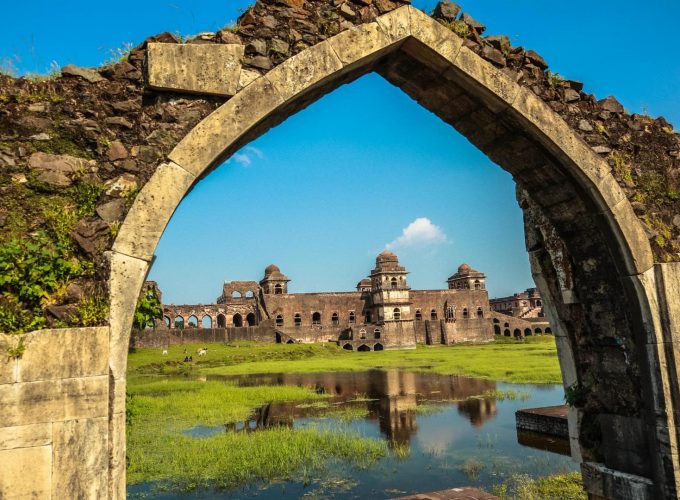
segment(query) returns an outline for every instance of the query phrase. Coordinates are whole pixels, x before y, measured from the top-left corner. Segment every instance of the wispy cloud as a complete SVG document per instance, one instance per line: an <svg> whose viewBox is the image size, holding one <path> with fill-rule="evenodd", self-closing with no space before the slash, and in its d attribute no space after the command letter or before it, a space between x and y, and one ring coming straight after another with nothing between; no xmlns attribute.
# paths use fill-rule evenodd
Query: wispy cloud
<svg viewBox="0 0 680 500"><path fill-rule="evenodd" d="M252 146L247 146L241 150L233 155L228 161L228 163L233 161L243 167L250 167L255 159L261 159L265 156L262 151Z"/></svg>
<svg viewBox="0 0 680 500"><path fill-rule="evenodd" d="M434 225L428 218L422 217L416 219L402 230L402 234L393 241L387 244L385 248L392 249L411 247L423 247L437 245L447 242L447 238L441 227Z"/></svg>

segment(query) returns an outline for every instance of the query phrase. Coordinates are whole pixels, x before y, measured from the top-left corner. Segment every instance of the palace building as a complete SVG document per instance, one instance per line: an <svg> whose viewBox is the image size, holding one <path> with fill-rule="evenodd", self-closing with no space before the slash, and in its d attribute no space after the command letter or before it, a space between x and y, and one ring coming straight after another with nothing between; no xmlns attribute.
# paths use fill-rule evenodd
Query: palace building
<svg viewBox="0 0 680 500"><path fill-rule="evenodd" d="M268 266L261 281L232 281L224 283L221 294L212 305L164 305L163 325L169 329L181 329L188 334L192 331L211 329L216 340L230 340L245 339L284 343L335 342L346 349L359 351L414 348L417 343L446 345L462 342L488 342L494 339L494 324L498 324L498 313L491 312L485 274L463 263L447 281L448 288L437 290L412 290L408 283L408 271L402 266L394 253L386 250L377 256L374 268L367 277L359 281L354 292L289 293L288 284L291 280L275 265Z"/></svg>

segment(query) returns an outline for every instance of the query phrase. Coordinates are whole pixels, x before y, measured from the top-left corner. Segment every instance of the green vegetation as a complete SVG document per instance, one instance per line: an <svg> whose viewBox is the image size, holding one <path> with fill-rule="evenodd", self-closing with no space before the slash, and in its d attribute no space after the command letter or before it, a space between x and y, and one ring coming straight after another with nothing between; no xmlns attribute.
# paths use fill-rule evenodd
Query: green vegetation
<svg viewBox="0 0 680 500"><path fill-rule="evenodd" d="M460 20L448 21L442 20L438 21L461 38L467 38L471 34L471 30L469 26L464 22Z"/></svg>
<svg viewBox="0 0 680 500"><path fill-rule="evenodd" d="M101 66L112 66L119 63L127 61L129 56L131 52L134 47L134 44L130 42L125 42L121 47L113 48L108 50L108 59L103 62Z"/></svg>
<svg viewBox="0 0 680 500"><path fill-rule="evenodd" d="M27 239L12 239L0 246L0 331L17 333L45 327L45 319L42 313L42 307L51 303L62 293L64 288L69 281L84 274L86 270L82 263L74 258L69 248L58 241L54 241L43 231L39 231Z"/></svg>
<svg viewBox="0 0 680 500"><path fill-rule="evenodd" d="M242 342L211 345L209 356L196 361L190 369L196 374L221 374L226 375L282 372L293 373L337 371L361 371L373 368L400 368L413 371L465 375L515 383L561 383L561 375L553 336L529 337L525 342L495 342L485 345L462 345L443 348L419 347L414 350L399 350L359 353L346 351L333 344L285 344L277 345ZM157 349L140 349L129 355L129 368L132 372L154 374L168 374L179 373L181 367L172 360L182 359L184 346L170 346L168 359L161 359ZM195 351L199 346L186 346L189 351Z"/></svg>
<svg viewBox="0 0 680 500"><path fill-rule="evenodd" d="M323 472L337 459L357 467L368 467L387 453L387 446L383 441L363 438L347 431L333 432L316 429L295 430L281 427L250 433L226 432L204 438L194 438L180 433L197 425L216 426L244 421L250 417L253 409L271 402L299 401L324 402L326 397L304 388L285 386L238 387L230 383L179 379L161 379L137 376L130 379L128 401L128 482L133 484L145 481L160 481L174 489L186 490L210 485L220 488L229 488L260 480L283 480Z"/></svg>
<svg viewBox="0 0 680 500"><path fill-rule="evenodd" d="M548 74L548 82L550 86L554 88L559 86L566 80L563 76L558 73L554 73L549 71Z"/></svg>
<svg viewBox="0 0 680 500"><path fill-rule="evenodd" d="M494 487L492 493L504 500L583 500L587 499L587 495L583 489L581 474L578 472L549 476L536 479L532 479L527 475L522 474L513 476L502 484Z"/></svg>
<svg viewBox="0 0 680 500"><path fill-rule="evenodd" d="M507 390L501 390L496 389L485 391L481 396L471 396L467 399L494 399L498 401L513 400L519 399L523 401L530 399L530 393L525 391Z"/></svg>
<svg viewBox="0 0 680 500"><path fill-rule="evenodd" d="M633 182L632 173L630 167L628 158L616 152L612 152L610 155L610 159L614 172L618 178L628 183Z"/></svg>
<svg viewBox="0 0 680 500"><path fill-rule="evenodd" d="M163 318L163 309L155 288L150 287L140 295L134 315L133 323L135 328L142 329L154 326L154 320Z"/></svg>

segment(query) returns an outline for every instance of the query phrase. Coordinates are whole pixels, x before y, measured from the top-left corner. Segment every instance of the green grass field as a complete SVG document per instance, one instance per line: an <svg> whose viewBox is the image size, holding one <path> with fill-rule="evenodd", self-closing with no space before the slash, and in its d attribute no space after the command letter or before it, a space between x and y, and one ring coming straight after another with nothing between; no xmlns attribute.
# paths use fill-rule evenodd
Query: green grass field
<svg viewBox="0 0 680 500"><path fill-rule="evenodd" d="M360 371L373 368L398 368L415 371L466 375L518 383L560 383L561 379L553 337L543 336L521 343L503 341L485 345L464 345L448 347L421 347L409 351L348 352L332 344L291 345L244 342L225 344L208 344L208 356L198 358L196 351L201 345L172 346L165 357L160 349L139 349L128 356L127 449L129 463L127 476L129 484L158 481L162 488L181 491L208 486L231 488L262 481L298 480L321 474L338 461L358 468L369 467L386 455L404 453L399 447L390 449L383 440L363 437L342 428L338 430L273 428L256 432L221 432L210 437L194 438L182 432L197 426L220 426L247 420L256 408L274 402L296 402L321 408L328 407L325 396L303 387L283 386L240 387L229 382L208 380L203 375L343 371ZM366 417L366 409L350 407L328 408L328 416L342 422ZM498 399L522 397L520 393L497 393ZM187 354L193 354L194 363L181 362ZM422 413L437 411L438 408L422 407Z"/></svg>
<svg viewBox="0 0 680 500"><path fill-rule="evenodd" d="M373 368L398 368L415 371L474 376L512 383L561 384L561 375L553 336L532 337L521 343L503 340L484 345L461 345L445 347L428 347L420 346L414 350L393 350L361 353L343 350L334 344L266 344L251 342L238 342L227 344L209 344L208 356L198 358L196 351L201 345L179 345L170 347L168 356L161 356L161 349L140 349L129 355L129 374L218 374L229 375L263 373L294 373L336 371L361 371ZM186 353L194 355L194 362L190 364L181 363Z"/></svg>

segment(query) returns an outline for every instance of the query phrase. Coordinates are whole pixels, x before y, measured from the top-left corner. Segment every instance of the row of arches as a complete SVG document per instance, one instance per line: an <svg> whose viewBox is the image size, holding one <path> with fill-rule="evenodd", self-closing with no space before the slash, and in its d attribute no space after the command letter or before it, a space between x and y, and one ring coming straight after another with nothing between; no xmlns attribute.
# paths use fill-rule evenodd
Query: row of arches
<svg viewBox="0 0 680 500"><path fill-rule="evenodd" d="M202 317L200 323L200 328L209 329L214 328L215 322L217 328L225 328L228 326L238 327L251 326L255 326L257 322L255 314L251 312L244 316L239 313L233 315L231 324L227 326L227 317L223 314L218 314L216 319L207 314ZM199 328L199 321L196 315L189 316L186 321L182 315L175 316L174 321L167 315L163 317L163 321L166 328L174 328L178 329L189 328Z"/></svg>
<svg viewBox="0 0 680 500"><path fill-rule="evenodd" d="M480 318L478 319L484 318L484 311L482 307L478 306L473 316L471 311L466 307L462 309L462 319L471 319L472 317ZM444 319L448 321L456 320L455 307L445 307L444 315ZM429 315L429 321L436 321L439 319L437 309L431 309ZM415 321L423 321L423 313L420 308L415 310Z"/></svg>
<svg viewBox="0 0 680 500"><path fill-rule="evenodd" d="M485 289L485 286L483 282L479 280L474 280L471 287L469 282L467 281L462 282L458 280L452 288L455 289L470 289L472 288L476 290L480 290Z"/></svg>
<svg viewBox="0 0 680 500"><path fill-rule="evenodd" d="M361 344L356 350L359 352L380 351L384 350L384 346L379 343L375 343L372 349L369 345ZM352 351L355 349L351 343L343 344L343 349L346 350Z"/></svg>
<svg viewBox="0 0 680 500"><path fill-rule="evenodd" d="M319 312L313 312L311 318L312 325L317 326L322 325L322 314ZM333 312L331 316L331 324L334 326L340 326L340 316L338 312ZM286 323L283 314L277 314L275 318L275 323L277 327L285 326ZM295 313L293 317L293 322L294 326L298 327L302 325L302 313ZM350 311L348 315L348 324L356 324L356 314L354 311Z"/></svg>
<svg viewBox="0 0 680 500"><path fill-rule="evenodd" d="M547 327L543 328L539 327L532 328L526 327L522 330L521 328L514 328L511 332L511 327L509 322L505 322L501 329L500 321L495 317L493 321L494 327L494 334L500 336L502 334L507 337L513 337L517 338L535 335L552 334L552 330L551 327Z"/></svg>
<svg viewBox="0 0 680 500"><path fill-rule="evenodd" d="M233 298L254 298L254 292L250 290L246 291L244 295L241 291L234 290L231 294L232 299Z"/></svg>

